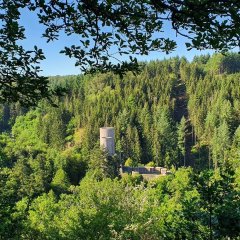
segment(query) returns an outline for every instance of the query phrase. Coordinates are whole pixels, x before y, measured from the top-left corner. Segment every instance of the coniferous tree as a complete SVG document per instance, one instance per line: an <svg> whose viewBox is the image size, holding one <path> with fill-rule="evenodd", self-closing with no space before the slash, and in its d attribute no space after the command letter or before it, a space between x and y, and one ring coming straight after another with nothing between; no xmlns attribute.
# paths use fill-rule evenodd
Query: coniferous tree
<svg viewBox="0 0 240 240"><path fill-rule="evenodd" d="M178 147L182 156L183 156L184 162L184 164L182 165L186 166L186 120L183 116L178 126L177 135L178 133Z"/></svg>

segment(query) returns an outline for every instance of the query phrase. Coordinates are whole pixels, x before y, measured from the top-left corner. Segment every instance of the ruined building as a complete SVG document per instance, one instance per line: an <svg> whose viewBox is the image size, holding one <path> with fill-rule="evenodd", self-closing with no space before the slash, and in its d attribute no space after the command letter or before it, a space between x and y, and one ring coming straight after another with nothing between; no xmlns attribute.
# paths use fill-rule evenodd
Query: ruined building
<svg viewBox="0 0 240 240"><path fill-rule="evenodd" d="M134 175L135 174L140 174L146 179L151 179L157 177L161 175L166 175L170 173L166 168L160 167L148 167L144 166L134 167L121 166L120 169L120 173L122 174L126 173ZM114 127L104 127L100 128L100 147L101 147L106 150L106 151L110 157L111 156L115 155L115 138Z"/></svg>

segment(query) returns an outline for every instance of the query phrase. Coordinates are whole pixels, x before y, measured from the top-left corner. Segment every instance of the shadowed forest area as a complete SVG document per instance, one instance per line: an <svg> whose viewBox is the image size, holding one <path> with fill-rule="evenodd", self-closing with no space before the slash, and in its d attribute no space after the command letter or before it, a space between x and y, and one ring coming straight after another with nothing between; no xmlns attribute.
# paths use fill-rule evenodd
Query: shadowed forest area
<svg viewBox="0 0 240 240"><path fill-rule="evenodd" d="M173 239L239 239L240 225L240 55L232 53L224 55L217 54L197 56L190 63L184 58L173 58L166 60L143 63L142 71L135 75L129 72L122 78L111 73L73 76L58 76L50 78L51 88L64 87L67 95L54 98L55 107L46 101L41 101L36 108L24 108L18 104L6 104L1 106L0 139L0 239ZM147 182L139 176L119 176L118 167L127 161L132 166L163 166L171 170L172 174ZM99 129L102 125L115 127L116 156L110 158L99 146Z"/></svg>

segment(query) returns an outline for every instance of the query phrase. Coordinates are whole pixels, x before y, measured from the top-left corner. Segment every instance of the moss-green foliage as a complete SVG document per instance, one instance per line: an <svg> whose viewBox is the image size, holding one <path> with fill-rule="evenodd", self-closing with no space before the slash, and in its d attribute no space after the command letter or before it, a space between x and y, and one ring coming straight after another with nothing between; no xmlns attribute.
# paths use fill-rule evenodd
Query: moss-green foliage
<svg viewBox="0 0 240 240"><path fill-rule="evenodd" d="M229 74L236 73L240 71L240 57L238 54L232 53L227 53L226 55L218 54L214 54L206 63L205 69L213 73L218 74L228 73ZM202 61L203 63L205 62L203 61Z"/></svg>
<svg viewBox="0 0 240 240"><path fill-rule="evenodd" d="M26 223L28 227L27 234L23 235L24 239L31 239L34 235L34 239L155 239L212 239L219 239L219 237L231 237L231 239L238 236L240 220L238 190L233 188L237 183L236 177L231 176L217 172L205 172L199 176L195 175L192 169L182 168L167 177L161 177L145 185L134 177L131 179L124 177L121 181L117 180L105 179L99 182L93 178L88 176L83 179L78 187L73 188L71 194L63 195L58 199L51 193L42 195L34 200L29 209L29 213Z"/></svg>
<svg viewBox="0 0 240 240"><path fill-rule="evenodd" d="M143 64L142 71L138 76L128 72L122 80L111 73L83 76L51 77L51 87L61 86L67 89L67 95L54 99L57 109L43 100L36 109L24 109L17 105L1 105L0 140L0 239L7 239L210 239L233 238L238 236L240 218L239 211L240 121L240 89L239 56L232 54L224 56L218 55L197 57L190 63L184 58L177 58ZM172 167L172 174L147 183L140 175L119 177L119 164L131 166L143 165ZM99 146L99 129L103 126L115 126L117 156L109 157ZM194 167L174 170L184 165L190 165Z"/></svg>

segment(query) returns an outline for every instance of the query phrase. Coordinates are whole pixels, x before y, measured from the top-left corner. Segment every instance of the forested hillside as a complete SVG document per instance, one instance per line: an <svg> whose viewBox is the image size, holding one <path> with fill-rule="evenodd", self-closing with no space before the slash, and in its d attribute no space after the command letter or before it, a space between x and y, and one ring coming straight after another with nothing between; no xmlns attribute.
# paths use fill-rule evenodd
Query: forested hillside
<svg viewBox="0 0 240 240"><path fill-rule="evenodd" d="M57 107L46 101L42 101L36 108L26 109L17 104L6 104L1 106L0 165L0 239L228 239L238 239L240 229L240 55L230 53L225 56L217 54L195 57L191 63L184 58L174 58L167 60L142 63L142 71L136 75L129 73L122 78L111 73L81 76L51 77L51 89L62 86L66 89L66 95L54 99L54 103ZM171 169L172 174L149 182L142 181L141 176L127 176L119 177L118 166L127 162L134 166L142 165L163 166ZM117 155L111 159L99 147L99 129L103 126L114 126L115 130Z"/></svg>

